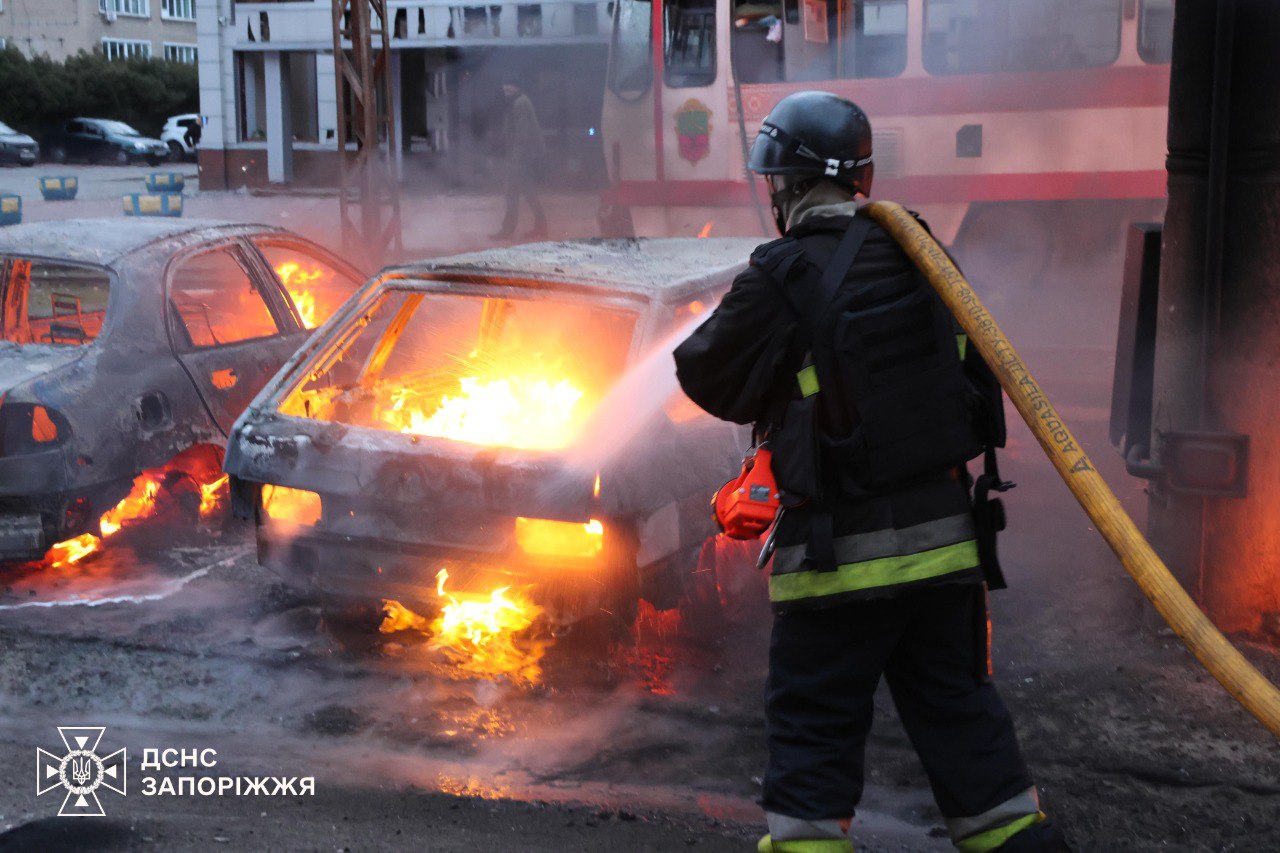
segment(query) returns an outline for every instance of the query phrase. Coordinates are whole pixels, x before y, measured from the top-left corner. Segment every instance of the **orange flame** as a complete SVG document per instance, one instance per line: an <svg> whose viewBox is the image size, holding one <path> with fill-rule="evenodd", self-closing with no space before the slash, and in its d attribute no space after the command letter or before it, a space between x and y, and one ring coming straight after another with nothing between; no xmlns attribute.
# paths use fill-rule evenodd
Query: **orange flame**
<svg viewBox="0 0 1280 853"><path fill-rule="evenodd" d="M404 433L444 438L467 443L529 449L553 449L565 446L574 436L578 407L585 394L568 379L552 380L545 377L516 375L485 380L475 376L459 378L461 394L443 395L429 415L424 392L411 388L401 388L391 394L391 406L381 413L382 421Z"/></svg>
<svg viewBox="0 0 1280 853"><path fill-rule="evenodd" d="M714 224L714 220L708 220L699 232L697 236L699 239L709 237Z"/></svg>
<svg viewBox="0 0 1280 853"><path fill-rule="evenodd" d="M541 678L540 661L545 651L544 643L522 636L542 612L542 608L520 594L512 593L509 587L496 588L488 594L458 593L448 592L445 588L449 575L445 568L437 572L437 596L446 601L439 616L428 625L426 619L393 600L383 600L384 618L379 629L382 633L411 630L425 631L433 635L431 647L443 651L459 670L489 680L504 677L517 684L536 684Z"/></svg>
<svg viewBox="0 0 1280 853"><path fill-rule="evenodd" d="M104 541L136 522L150 518L157 514L162 484L171 472L181 472L189 476L199 488L200 500L199 515L202 520L207 520L214 516L224 507L228 492L229 475L221 475L206 483L200 481L215 474L207 468L200 468L198 456L190 449L162 467L145 471L136 477L127 496L100 517L99 522L100 535L86 533L55 544L46 553L44 562L55 569L73 565L101 551Z"/></svg>
<svg viewBox="0 0 1280 853"><path fill-rule="evenodd" d="M325 274L321 269L304 270L298 262L289 261L276 266L275 271L292 299L305 328L312 329L319 325L316 296L310 287Z"/></svg>
<svg viewBox="0 0 1280 853"><path fill-rule="evenodd" d="M223 506L228 493L229 475L224 474L213 482L201 485L201 501L199 509L200 517L205 520L217 513Z"/></svg>
<svg viewBox="0 0 1280 853"><path fill-rule="evenodd" d="M263 485L262 496L262 507L267 516L274 521L287 522L311 527L316 525L322 517L322 502L320 496L313 492L281 486Z"/></svg>

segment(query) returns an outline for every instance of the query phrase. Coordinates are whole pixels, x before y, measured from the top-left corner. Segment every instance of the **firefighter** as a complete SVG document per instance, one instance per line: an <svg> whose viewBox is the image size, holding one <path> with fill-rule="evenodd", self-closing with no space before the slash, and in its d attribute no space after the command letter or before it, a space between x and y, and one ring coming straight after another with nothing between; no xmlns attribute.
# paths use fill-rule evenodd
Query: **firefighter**
<svg viewBox="0 0 1280 853"><path fill-rule="evenodd" d="M505 108L503 116L501 141L505 158L504 169L504 181L506 205L505 215L499 231L490 236L494 239L507 239L514 235L518 220L520 200L524 199L534 219L532 229L521 237L528 240L544 239L548 234L546 215L537 194L536 182L545 158L545 142L533 103L522 89L517 75L509 74L504 77L502 88Z"/></svg>
<svg viewBox="0 0 1280 853"><path fill-rule="evenodd" d="M863 789L864 744L872 721L872 697L883 674L906 731L921 760L954 844L962 851L1067 851L1064 836L1043 812L1019 751L1012 721L990 677L986 591L966 461L985 454L990 474L1004 427L999 387L972 348L968 348L943 304L890 236L858 211L873 179L870 121L854 103L824 92L801 92L783 98L765 120L749 156L749 168L768 182L780 239L760 246L715 311L675 352L678 380L689 397L714 417L754 426L757 439L767 441L783 504L771 538L770 596L774 611L766 702L768 761L762 798L769 829L757 848L766 853L834 853L854 850L847 832Z"/></svg>

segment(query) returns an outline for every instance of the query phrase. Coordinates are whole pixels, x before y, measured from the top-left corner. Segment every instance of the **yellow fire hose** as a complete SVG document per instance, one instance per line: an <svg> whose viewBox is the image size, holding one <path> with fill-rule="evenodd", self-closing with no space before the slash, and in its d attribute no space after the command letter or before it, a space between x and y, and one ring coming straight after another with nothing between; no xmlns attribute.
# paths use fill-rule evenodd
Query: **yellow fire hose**
<svg viewBox="0 0 1280 853"><path fill-rule="evenodd" d="M903 207L890 201L870 203L866 212L895 238L932 284L993 371L1052 463L1146 597L1202 664L1243 707L1280 738L1280 691L1250 664L1215 627L1177 582L1132 521L976 294L936 241Z"/></svg>

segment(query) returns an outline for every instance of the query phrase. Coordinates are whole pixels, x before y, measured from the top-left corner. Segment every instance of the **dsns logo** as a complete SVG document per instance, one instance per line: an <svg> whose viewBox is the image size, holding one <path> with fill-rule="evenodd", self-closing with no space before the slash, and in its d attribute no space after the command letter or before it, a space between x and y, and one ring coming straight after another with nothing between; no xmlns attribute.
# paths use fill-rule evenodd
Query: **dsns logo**
<svg viewBox="0 0 1280 853"><path fill-rule="evenodd" d="M97 747L105 731L105 727L59 727L58 731L66 749L66 754L60 757L43 749L37 748L37 797L60 787L67 791L58 816L101 816L105 814L96 792L99 786L123 795L127 795L126 774L126 750L122 748L108 755L99 757Z"/></svg>

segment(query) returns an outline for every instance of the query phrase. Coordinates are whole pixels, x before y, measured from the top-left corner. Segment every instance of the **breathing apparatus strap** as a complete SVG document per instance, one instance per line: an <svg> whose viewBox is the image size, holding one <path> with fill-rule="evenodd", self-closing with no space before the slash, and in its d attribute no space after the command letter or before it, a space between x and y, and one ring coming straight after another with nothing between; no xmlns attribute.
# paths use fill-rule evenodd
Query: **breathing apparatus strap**
<svg viewBox="0 0 1280 853"><path fill-rule="evenodd" d="M815 293L801 295L807 298L795 307L799 310L802 323L812 346L825 318L873 226L873 222L865 216L854 216L822 275ZM815 511L811 517L810 556L815 570L821 572L835 571L838 567L834 544L833 516L822 493L822 478L821 445L818 434L819 426L815 411L812 421L815 470L814 480L820 493L814 497Z"/></svg>
<svg viewBox="0 0 1280 853"><path fill-rule="evenodd" d="M973 484L973 511L980 565L989 590L1006 589L1007 585L998 558L997 547L997 534L1006 528L1006 519L1002 499L990 497L992 492L1002 493L1014 488L1015 484L1002 478L999 472L995 446L988 445L984 452L984 471Z"/></svg>

